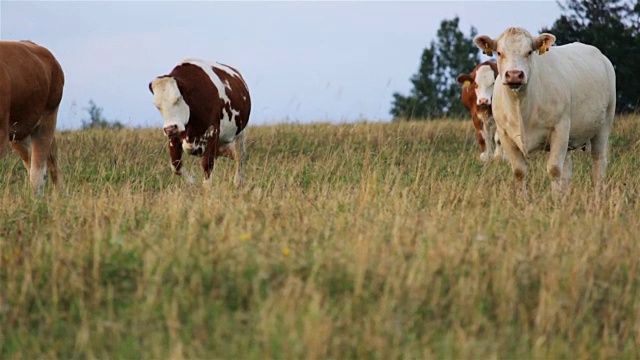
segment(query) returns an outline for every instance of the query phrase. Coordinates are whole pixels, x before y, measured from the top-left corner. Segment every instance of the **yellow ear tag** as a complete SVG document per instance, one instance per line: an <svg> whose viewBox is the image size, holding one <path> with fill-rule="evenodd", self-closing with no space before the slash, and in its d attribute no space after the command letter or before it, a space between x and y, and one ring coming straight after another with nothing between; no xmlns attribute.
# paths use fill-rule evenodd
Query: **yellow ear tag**
<svg viewBox="0 0 640 360"><path fill-rule="evenodd" d="M541 47L540 45L539 51L539 55L543 55L547 50L548 52L548 46L544 45L542 45Z"/></svg>
<svg viewBox="0 0 640 360"><path fill-rule="evenodd" d="M492 51L488 43L485 43L484 53L488 56L492 56Z"/></svg>
<svg viewBox="0 0 640 360"><path fill-rule="evenodd" d="M466 87L468 87L471 83L471 81L467 80L465 80L463 84L463 88Z"/></svg>

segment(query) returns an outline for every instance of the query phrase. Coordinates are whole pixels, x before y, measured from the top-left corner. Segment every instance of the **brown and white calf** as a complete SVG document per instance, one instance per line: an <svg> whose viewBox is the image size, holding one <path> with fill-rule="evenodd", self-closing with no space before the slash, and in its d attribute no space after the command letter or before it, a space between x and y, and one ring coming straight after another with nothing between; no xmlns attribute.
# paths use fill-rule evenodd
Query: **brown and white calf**
<svg viewBox="0 0 640 360"><path fill-rule="evenodd" d="M64 82L64 75L61 66L49 50L29 41L0 41L0 159L4 154L7 142L11 142L13 149L18 153L29 173L31 186L35 194L40 194L48 168L53 184L61 185L57 167L55 133L59 105L62 97Z"/></svg>
<svg viewBox="0 0 640 360"><path fill-rule="evenodd" d="M480 159L483 161L489 161L492 156L497 159L503 156L492 113L492 96L495 80L498 74L497 64L492 61L485 61L475 67L470 74L460 74L457 78L457 82L462 84L461 99L464 106L471 114L474 127L476 130L476 138L481 150ZM496 151L493 153L492 140L495 144Z"/></svg>
<svg viewBox="0 0 640 360"><path fill-rule="evenodd" d="M181 175L183 151L191 155L203 157L201 162L204 173L205 183L210 181L216 157L225 156L236 160L236 168L234 183L238 186L242 181L242 163L244 155L245 128L248 122L251 108L251 102L248 88L242 76L236 69L223 64L196 59L186 59L179 64L167 75L157 77L148 85L154 96L152 100L164 119L164 133L168 137L172 168L175 175Z"/></svg>

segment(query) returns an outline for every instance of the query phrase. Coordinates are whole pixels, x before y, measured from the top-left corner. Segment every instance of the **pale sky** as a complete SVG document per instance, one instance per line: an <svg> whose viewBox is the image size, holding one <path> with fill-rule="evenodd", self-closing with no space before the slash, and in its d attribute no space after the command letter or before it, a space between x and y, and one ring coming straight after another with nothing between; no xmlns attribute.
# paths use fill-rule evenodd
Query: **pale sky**
<svg viewBox="0 0 640 360"><path fill-rule="evenodd" d="M103 115L109 120L117 120L132 127L162 127L162 119L153 105L148 83L155 77L167 73L184 58L192 57L221 62L236 67L243 75L248 84L253 104L250 123L256 125L283 122L312 122L316 121L347 122L363 120L388 121L393 91L408 94L411 87L410 78L417 71L422 51L434 40L441 21L460 16L460 29L468 36L471 25L480 33L496 37L508 26L521 26L536 35L542 27L550 27L562 12L555 1L285 1L193 1L2 1L0 5L0 40L31 40L50 49L64 68L66 81L58 122L58 129L77 129L88 116L85 109L91 99L104 110Z"/></svg>

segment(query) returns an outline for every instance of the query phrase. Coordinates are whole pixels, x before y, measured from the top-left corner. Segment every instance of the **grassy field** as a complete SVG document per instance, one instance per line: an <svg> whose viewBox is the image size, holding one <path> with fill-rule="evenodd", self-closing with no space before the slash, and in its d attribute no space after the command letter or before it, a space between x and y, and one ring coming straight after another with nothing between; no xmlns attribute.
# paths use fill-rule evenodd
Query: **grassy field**
<svg viewBox="0 0 640 360"><path fill-rule="evenodd" d="M60 163L66 186L62 193L46 189L44 198L32 199L24 167L14 153L0 161L0 359L62 358L335 359L638 359L640 342L640 117L618 118L612 136L606 193L600 203L593 198L589 157L579 152L574 158L574 177L569 196L562 204L551 197L543 153L531 159L528 202L514 198L511 173L506 163L480 164L470 122L448 121L335 125L281 125L249 128L245 186L233 189L233 162L225 158L216 163L213 189L203 188L198 159L189 156L186 166L197 179L194 185L171 175L168 152L160 130L102 130L59 133Z"/></svg>

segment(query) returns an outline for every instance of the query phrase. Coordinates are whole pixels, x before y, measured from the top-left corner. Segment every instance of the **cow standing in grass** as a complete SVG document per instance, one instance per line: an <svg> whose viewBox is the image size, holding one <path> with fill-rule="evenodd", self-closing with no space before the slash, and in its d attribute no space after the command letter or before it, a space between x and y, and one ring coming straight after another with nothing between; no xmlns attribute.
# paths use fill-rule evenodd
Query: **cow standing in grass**
<svg viewBox="0 0 640 360"><path fill-rule="evenodd" d="M483 161L488 161L493 157L498 159L503 156L492 113L492 95L495 82L498 72L496 63L492 61L485 61L475 67L470 74L460 74L456 79L458 83L462 84L461 99L464 106L471 114L474 127L476 131L476 138L481 150L480 159ZM493 151L492 142L495 142L495 155Z"/></svg>
<svg viewBox="0 0 640 360"><path fill-rule="evenodd" d="M555 41L555 35L546 33L534 38L529 32L521 28L509 28L496 39L483 35L473 39L477 46L490 56L497 52L499 76L493 92L493 114L498 127L503 147L509 158L518 189L526 192L524 180L527 172L527 160L532 153L541 150L550 150L546 168L552 183L552 191L556 194L563 194L572 176L571 150L583 148L590 143L593 166L593 175L598 191L602 188L606 169L608 141L613 122L616 104L615 71L610 61L595 47L579 43L550 47Z"/></svg>
<svg viewBox="0 0 640 360"><path fill-rule="evenodd" d="M186 59L176 66L169 74L155 78L148 86L154 96L152 100L164 119L164 134L168 137L172 168L175 175L181 175L183 150L191 155L201 156L205 182L210 182L215 160L218 156L225 156L236 160L236 168L234 183L238 186L242 181L242 164L244 155L245 129L249 119L251 103L248 87L239 72L230 66L196 59Z"/></svg>
<svg viewBox="0 0 640 360"><path fill-rule="evenodd" d="M56 129L58 108L62 97L64 82L64 76L62 68L50 51L30 41L0 41L0 159L3 155L8 141L18 153L29 173L31 186L34 194L40 194L48 170L53 184L62 185L58 172L56 157L57 149L54 134Z"/></svg>

